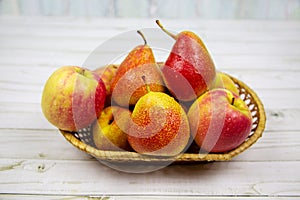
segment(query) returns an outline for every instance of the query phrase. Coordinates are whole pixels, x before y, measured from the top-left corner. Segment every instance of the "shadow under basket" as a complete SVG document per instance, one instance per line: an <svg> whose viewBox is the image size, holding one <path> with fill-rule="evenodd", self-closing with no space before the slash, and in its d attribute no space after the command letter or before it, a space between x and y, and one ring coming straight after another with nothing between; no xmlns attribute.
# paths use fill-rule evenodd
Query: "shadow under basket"
<svg viewBox="0 0 300 200"><path fill-rule="evenodd" d="M186 164L198 162L221 161L226 161L231 159L244 151L254 144L257 140L261 137L265 127L266 119L264 108L262 103L259 98L254 91L241 81L227 74L234 82L238 89L240 94L240 98L245 102L251 111L253 120L251 132L248 137L241 145L234 149L230 151L222 153L199 153L199 147L193 142L188 149L183 153L175 157L152 156L142 155L138 153L134 152L122 151L108 151L100 150L96 148L93 141L93 137L91 127L89 127L82 129L77 132L71 132L60 130L60 131L67 141L68 141L77 148L89 154L99 160L112 163L135 164L151 164L168 162L174 164Z"/></svg>

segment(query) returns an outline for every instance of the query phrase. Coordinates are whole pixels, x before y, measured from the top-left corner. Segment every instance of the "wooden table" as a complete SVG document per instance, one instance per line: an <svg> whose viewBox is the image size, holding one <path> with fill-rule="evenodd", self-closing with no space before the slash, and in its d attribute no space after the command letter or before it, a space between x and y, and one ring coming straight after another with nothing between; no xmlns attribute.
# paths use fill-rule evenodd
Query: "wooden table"
<svg viewBox="0 0 300 200"><path fill-rule="evenodd" d="M0 199L94 199L159 199L163 196L168 199L298 199L300 195L300 122L300 108L299 104L300 96L300 21L243 21L161 20L171 30L191 29L202 37L212 55L219 70L229 73L243 81L257 92L264 104L267 115L267 124L262 138L249 149L228 162L215 162L203 164L183 165L173 165L147 174L129 174L116 171L101 164L90 156L78 150L66 141L56 128L51 125L42 115L40 103L42 90L46 80L54 70L63 65L82 65L91 52L102 43L115 35L128 31L143 28L157 28L154 20L148 19L43 18L42 18L15 18L1 17L0 22L0 154Z"/></svg>

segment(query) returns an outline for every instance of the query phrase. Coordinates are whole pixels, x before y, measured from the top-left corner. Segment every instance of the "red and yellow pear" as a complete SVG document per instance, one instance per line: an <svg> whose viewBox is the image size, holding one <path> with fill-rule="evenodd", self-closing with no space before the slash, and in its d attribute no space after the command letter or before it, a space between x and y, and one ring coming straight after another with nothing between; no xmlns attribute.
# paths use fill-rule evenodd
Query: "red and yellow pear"
<svg viewBox="0 0 300 200"><path fill-rule="evenodd" d="M117 104L123 106L134 105L141 97L147 93L146 86L141 77L144 76L148 77L149 80L148 85L152 91L160 92L164 91L163 82L159 68L155 60L153 52L149 45L148 46L144 36L139 30L138 32L142 37L144 41L144 45L139 45L132 50L130 52L127 56L119 66L115 76L114 77L111 82L112 98Z"/></svg>
<svg viewBox="0 0 300 200"><path fill-rule="evenodd" d="M136 104L132 113L132 121L129 125L128 130L128 139L129 143L134 150L139 153L148 155L171 156L175 156L182 152L187 146L190 138L189 123L185 112L179 103L174 98L163 92L153 92L149 90L148 93L141 97Z"/></svg>
<svg viewBox="0 0 300 200"><path fill-rule="evenodd" d="M216 71L214 63L212 58L205 45L201 39L194 33L190 31L183 31L176 35L172 34L164 28L157 19L156 22L162 30L174 39L175 39L175 43L163 67L161 68L164 80L167 87L177 99L184 101L190 101L194 100L208 90L213 84L215 80L216 75Z"/></svg>
<svg viewBox="0 0 300 200"><path fill-rule="evenodd" d="M126 130L129 123L130 117L131 114L129 110L121 107L115 106L109 106L104 109L99 117L93 124L92 130L93 132L93 139L95 144L98 149L103 150L127 150L127 151L131 149L128 143L127 138Z"/></svg>
<svg viewBox="0 0 300 200"><path fill-rule="evenodd" d="M219 71L217 71L215 82L213 86L212 85L212 89L217 88L223 88L228 90L238 95L239 95L239 91L235 84L230 77L226 74Z"/></svg>
<svg viewBox="0 0 300 200"><path fill-rule="evenodd" d="M110 106L111 104L111 97L112 93L111 88L111 84L112 80L115 76L118 68L117 65L111 64L108 65L104 67L96 68L98 69L94 70L95 73L100 76L103 81L105 85L106 91L106 96L105 107Z"/></svg>
<svg viewBox="0 0 300 200"><path fill-rule="evenodd" d="M109 65L102 67L100 67L94 70L93 72L100 76L105 85L106 89L106 95L109 96L111 95L111 82L113 78L116 74L118 67L117 65L113 64L109 64Z"/></svg>

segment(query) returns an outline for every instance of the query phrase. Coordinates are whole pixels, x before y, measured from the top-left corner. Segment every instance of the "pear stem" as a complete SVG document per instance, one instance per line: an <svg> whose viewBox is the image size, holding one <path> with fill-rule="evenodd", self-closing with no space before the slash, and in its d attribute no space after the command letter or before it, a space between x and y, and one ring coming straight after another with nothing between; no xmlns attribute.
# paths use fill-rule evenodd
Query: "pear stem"
<svg viewBox="0 0 300 200"><path fill-rule="evenodd" d="M144 41L144 45L147 45L147 41L143 33L139 30L137 30L137 33L141 36Z"/></svg>
<svg viewBox="0 0 300 200"><path fill-rule="evenodd" d="M175 35L164 28L162 24L161 24L159 20L156 20L156 24L167 34L171 37L176 40L177 39L176 35Z"/></svg>
<svg viewBox="0 0 300 200"><path fill-rule="evenodd" d="M75 71L81 75L84 75L85 71L85 69L81 68L80 68Z"/></svg>
<svg viewBox="0 0 300 200"><path fill-rule="evenodd" d="M150 93L151 91L149 85L147 83L146 78L143 74L142 78L146 86L147 92Z"/></svg>
<svg viewBox="0 0 300 200"><path fill-rule="evenodd" d="M235 98L233 96L232 100L231 105L234 105Z"/></svg>

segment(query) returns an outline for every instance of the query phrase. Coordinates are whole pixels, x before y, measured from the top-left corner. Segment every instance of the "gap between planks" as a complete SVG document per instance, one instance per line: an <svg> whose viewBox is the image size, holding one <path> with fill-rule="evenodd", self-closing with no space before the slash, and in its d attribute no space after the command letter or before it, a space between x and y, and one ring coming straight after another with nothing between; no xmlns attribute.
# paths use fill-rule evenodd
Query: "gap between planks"
<svg viewBox="0 0 300 200"><path fill-rule="evenodd" d="M73 161L50 160L0 159L1 176L0 185L0 193L23 193L36 194L41 193L71 195L77 194L92 195L108 194L123 195L149 195L153 194L160 195L243 195L275 195L299 195L299 177L297 172L300 161L278 162L217 162L195 165L174 165L152 172L144 174L129 174L122 172L116 171L95 161ZM142 166L130 166L131 168Z"/></svg>

